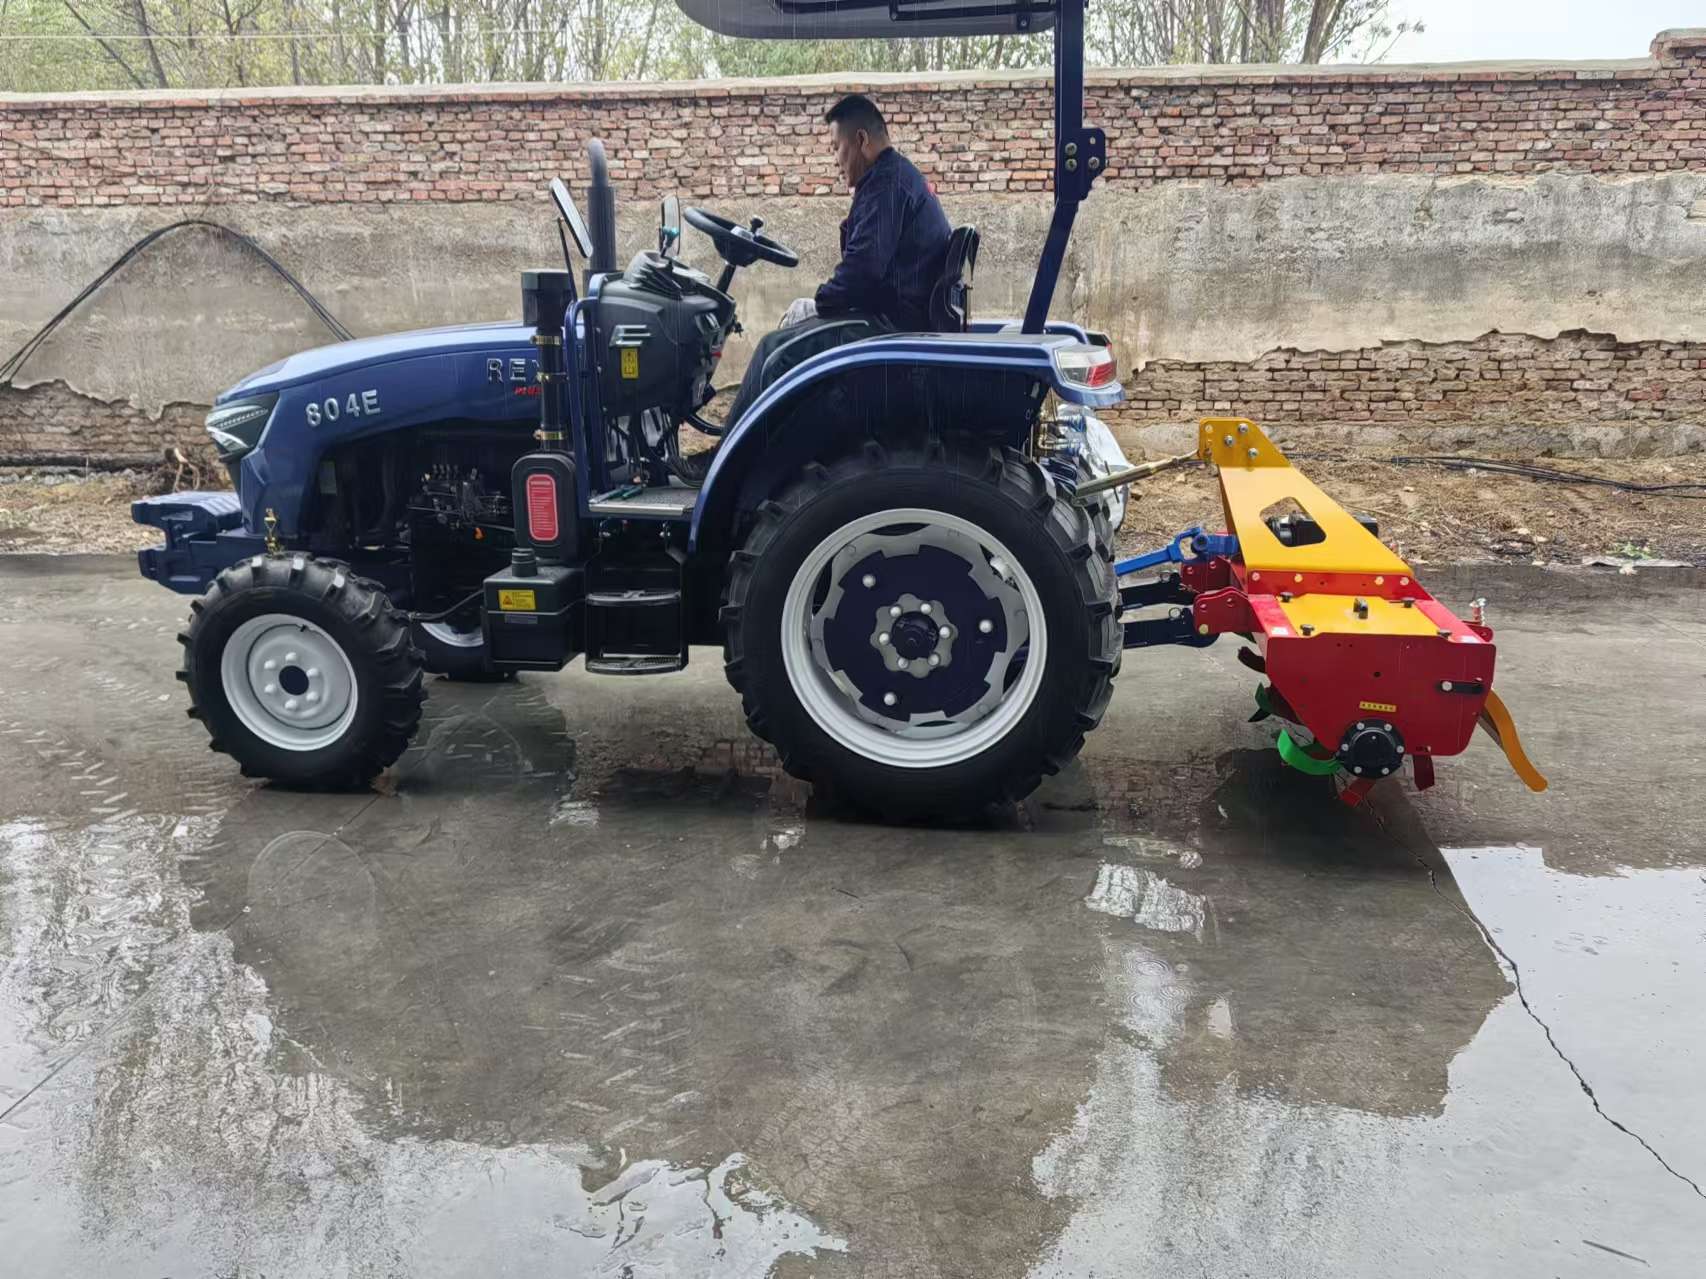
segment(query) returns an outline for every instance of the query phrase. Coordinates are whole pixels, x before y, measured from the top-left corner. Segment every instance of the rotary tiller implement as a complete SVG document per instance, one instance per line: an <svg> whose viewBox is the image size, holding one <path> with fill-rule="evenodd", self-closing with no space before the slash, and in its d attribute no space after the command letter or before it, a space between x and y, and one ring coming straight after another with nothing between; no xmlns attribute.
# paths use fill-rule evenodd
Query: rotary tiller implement
<svg viewBox="0 0 1706 1279"><path fill-rule="evenodd" d="M1462 752L1478 723L1502 750L1519 777L1535 792L1548 784L1524 753L1512 718L1492 686L1496 650L1478 604L1466 622L1423 589L1409 565L1298 471L1255 424L1243 418L1204 419L1195 458L1217 468L1228 531L1185 530L1164 548L1117 563L1123 610L1170 605L1164 616L1124 621L1125 648L1170 644L1205 647L1226 633L1244 637L1256 646L1240 650L1240 661L1267 678L1257 691L1257 719L1282 719L1277 746L1283 761L1305 773L1336 777L1342 800L1355 806L1379 780L1398 772L1407 754L1418 790L1434 784L1433 758ZM1168 464L1152 464L1098 483L1140 478ZM1125 578L1159 567L1155 580L1125 584Z"/></svg>

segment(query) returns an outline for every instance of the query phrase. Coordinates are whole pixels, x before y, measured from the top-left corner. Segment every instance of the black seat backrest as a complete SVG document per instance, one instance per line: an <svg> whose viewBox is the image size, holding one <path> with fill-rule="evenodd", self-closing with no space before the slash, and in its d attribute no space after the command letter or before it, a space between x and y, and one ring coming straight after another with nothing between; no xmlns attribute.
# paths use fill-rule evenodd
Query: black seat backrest
<svg viewBox="0 0 1706 1279"><path fill-rule="evenodd" d="M969 300L979 243L979 234L974 226L961 226L951 231L942 273L932 290L929 303L929 318L933 330L940 332L964 332L968 330L970 317Z"/></svg>

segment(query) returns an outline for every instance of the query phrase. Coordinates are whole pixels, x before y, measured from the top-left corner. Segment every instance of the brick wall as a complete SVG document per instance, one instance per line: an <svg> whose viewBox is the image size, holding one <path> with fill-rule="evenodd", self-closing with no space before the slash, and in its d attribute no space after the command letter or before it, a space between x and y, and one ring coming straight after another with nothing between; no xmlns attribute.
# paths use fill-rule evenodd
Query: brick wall
<svg viewBox="0 0 1706 1279"><path fill-rule="evenodd" d="M1619 343L1613 336L1577 330L1548 341L1526 335L1488 334L1472 341L1438 344L1399 342L1361 350L1338 352L1278 350L1248 362L1154 362L1128 380L1124 419L1131 422L1188 420L1218 413L1240 413L1268 423L1445 423L1483 420L1661 422L1706 421L1706 343L1653 342Z"/></svg>
<svg viewBox="0 0 1706 1279"><path fill-rule="evenodd" d="M897 77L671 85L235 91L0 97L0 220L29 230L18 246L63 233L91 206L328 206L381 203L535 201L549 176L581 173L581 143L605 137L625 201L675 190L691 198L820 195L838 191L818 122L826 100L851 87L877 91L910 152L946 192L995 192L994 202L1047 200L1049 117L1048 83L1033 76L945 75L926 83ZM1090 74L1086 116L1110 133L1109 187L1131 190L1176 181L1245 186L1285 177L1338 178L1341 194L1367 176L1485 174L1524 178L1550 172L1620 176L1706 169L1706 30L1664 33L1646 59L1599 63L1371 68L1167 68ZM1125 422L1181 421L1210 412L1241 411L1271 422L1706 421L1706 342L1628 342L1580 331L1551 340L1470 330L1462 342L1331 352L1278 349L1250 362L1158 362L1129 375ZM201 446L200 409L173 403L158 417L51 382L23 391L0 387L0 457L155 457L167 443Z"/></svg>
<svg viewBox="0 0 1706 1279"><path fill-rule="evenodd" d="M913 155L945 191L1041 191L1049 185L1049 96L1046 81L1027 76L949 75L925 83L901 78L664 85L461 88L426 90L291 90L0 97L0 204L77 206L259 201L318 203L532 199L592 135L606 138L615 179L637 196L673 190L692 196L825 194L836 188L819 121L826 99L850 86L876 89ZM1248 184L1293 174L1635 172L1706 166L1706 31L1665 32L1649 59L1554 66L1499 64L1401 68L1167 68L1090 74L1086 115L1110 134L1110 184L1135 187L1184 178Z"/></svg>
<svg viewBox="0 0 1706 1279"><path fill-rule="evenodd" d="M78 394L61 382L48 382L24 390L0 384L0 464L22 464L85 459L109 463L146 465L159 461L168 446L177 445L198 462L210 465L215 461L203 425L206 409L198 405L170 404L157 420L122 401L110 403Z"/></svg>

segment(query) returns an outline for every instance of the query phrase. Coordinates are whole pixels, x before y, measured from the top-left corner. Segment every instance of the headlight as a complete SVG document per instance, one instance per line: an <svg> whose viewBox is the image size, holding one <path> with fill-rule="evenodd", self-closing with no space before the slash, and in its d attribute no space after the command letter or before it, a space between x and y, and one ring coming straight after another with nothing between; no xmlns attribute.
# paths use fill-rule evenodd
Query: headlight
<svg viewBox="0 0 1706 1279"><path fill-rule="evenodd" d="M233 401L214 407L205 419L205 428L215 446L221 461L234 462L253 450L263 433L278 398L277 392Z"/></svg>

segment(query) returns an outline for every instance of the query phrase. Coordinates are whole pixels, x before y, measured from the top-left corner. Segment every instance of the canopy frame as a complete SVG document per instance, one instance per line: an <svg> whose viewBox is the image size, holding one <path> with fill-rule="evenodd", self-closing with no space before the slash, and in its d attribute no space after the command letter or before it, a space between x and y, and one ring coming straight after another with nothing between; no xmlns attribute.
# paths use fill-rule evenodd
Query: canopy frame
<svg viewBox="0 0 1706 1279"><path fill-rule="evenodd" d="M1054 125L1053 211L1022 322L1023 333L1042 334L1080 205L1106 168L1107 148L1104 130L1084 125L1084 34L1085 0L900 0L714 0L709 12L697 12L704 0L677 0L691 18L727 34L750 35L755 27L740 28L742 19L757 23L758 38L829 38L868 35L886 11L888 23L911 25L910 35L1054 31L1052 80ZM766 30L755 10L798 22L784 31ZM866 15L870 20L836 24L843 15ZM715 16L720 9L731 16L727 27ZM813 18L824 23L814 30Z"/></svg>

